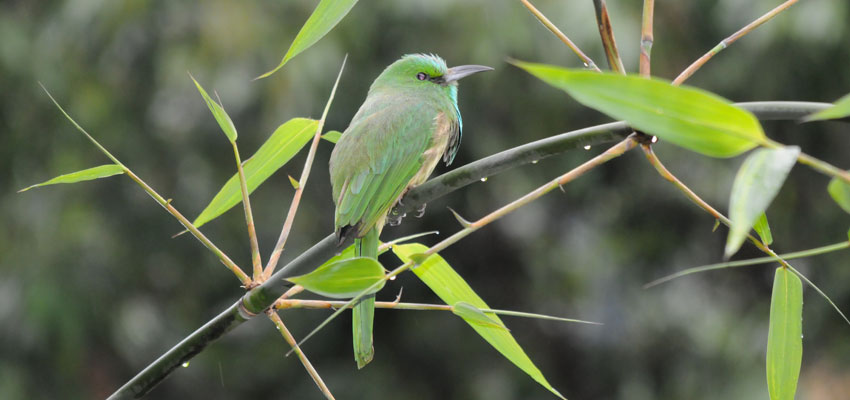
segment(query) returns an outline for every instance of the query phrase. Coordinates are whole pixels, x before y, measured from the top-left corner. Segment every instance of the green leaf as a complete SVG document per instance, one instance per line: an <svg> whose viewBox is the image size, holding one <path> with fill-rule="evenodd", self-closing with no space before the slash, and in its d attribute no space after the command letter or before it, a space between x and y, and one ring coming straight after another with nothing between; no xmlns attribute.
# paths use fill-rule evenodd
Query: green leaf
<svg viewBox="0 0 850 400"><path fill-rule="evenodd" d="M702 154L715 157L731 157L742 153L766 142L766 138L758 121L752 113L734 106L727 100L709 92L694 88L673 86L666 81L609 73L599 73L581 70L574 70L553 66L515 61L514 64L549 84L565 91L582 104L600 111L616 119L624 120L633 128Z"/></svg>
<svg viewBox="0 0 850 400"><path fill-rule="evenodd" d="M771 302L766 362L767 380L770 400L794 400L801 365L802 349L802 284L799 278L788 269L780 267L776 270Z"/></svg>
<svg viewBox="0 0 850 400"><path fill-rule="evenodd" d="M734 180L730 198L729 214L731 225L725 249L725 256L729 257L740 248L757 219L766 209L778 192L795 162L801 150L795 146L773 149L759 149L750 154L741 166Z"/></svg>
<svg viewBox="0 0 850 400"><path fill-rule="evenodd" d="M837 204L846 212L850 213L850 184L838 178L833 178L830 182L827 188L830 195Z"/></svg>
<svg viewBox="0 0 850 400"><path fill-rule="evenodd" d="M257 79L265 78L274 73L286 64L289 60L314 44L330 31L333 27L339 23L357 2L357 0L321 0L318 5L299 32L281 61L277 67L270 71L258 77Z"/></svg>
<svg viewBox="0 0 850 400"><path fill-rule="evenodd" d="M330 142L336 144L340 137L341 137L342 133L338 131L333 130L327 132L321 136L323 140L324 139Z"/></svg>
<svg viewBox="0 0 850 400"><path fill-rule="evenodd" d="M58 176L47 181L27 187L18 191L18 193L26 191L36 187L56 184L73 183L97 179L111 176L121 174L123 173L123 167L115 164L108 164Z"/></svg>
<svg viewBox="0 0 850 400"><path fill-rule="evenodd" d="M279 126L254 155L245 162L243 168L249 193L253 192L257 187L291 159L313 136L316 132L318 121L304 118L294 118ZM234 174L196 219L193 223L197 228L222 214L242 201L242 198L238 174Z"/></svg>
<svg viewBox="0 0 850 400"><path fill-rule="evenodd" d="M438 253L424 259L421 263L411 270L448 305L452 305L454 309L463 308L465 313L470 311L467 306L462 305L458 307L458 303L465 303L479 310L490 308ZM465 315L460 315L475 331L505 357L543 386L562 399L564 397L551 386L539 370L528 357L510 333L496 314L484 312L487 318L498 323L492 325L482 324L480 318L467 319ZM404 262L409 262L412 256L427 251L427 246L416 243L401 245L393 245L393 252Z"/></svg>
<svg viewBox="0 0 850 400"><path fill-rule="evenodd" d="M850 93L835 102L831 107L813 114L805 118L804 121L824 120L844 118L850 116Z"/></svg>
<svg viewBox="0 0 850 400"><path fill-rule="evenodd" d="M506 326L501 321L491 318L480 309L468 303L460 301L456 303L452 306L452 312L456 315L462 318L471 324L477 324L484 327L492 327L507 330Z"/></svg>
<svg viewBox="0 0 850 400"><path fill-rule="evenodd" d="M235 142L237 139L237 132L235 126L229 116L225 111L222 106L217 103L210 98L207 93L194 77L190 73L190 78L192 79L214 117L227 137L231 142Z"/></svg>
<svg viewBox="0 0 850 400"><path fill-rule="evenodd" d="M288 280L303 287L307 290L330 298L352 298L375 283L382 280L384 276L384 268L376 259L368 257L355 257L324 264L315 270L307 274L290 278ZM383 287L383 283L380 286L369 293L377 292Z"/></svg>
<svg viewBox="0 0 850 400"><path fill-rule="evenodd" d="M300 185L299 181L288 175L289 181L293 188L297 190L300 186Z"/></svg>
<svg viewBox="0 0 850 400"><path fill-rule="evenodd" d="M755 222L753 227L760 237L762 241L765 245L770 245L773 243L773 239L766 215L765 213L762 213Z"/></svg>

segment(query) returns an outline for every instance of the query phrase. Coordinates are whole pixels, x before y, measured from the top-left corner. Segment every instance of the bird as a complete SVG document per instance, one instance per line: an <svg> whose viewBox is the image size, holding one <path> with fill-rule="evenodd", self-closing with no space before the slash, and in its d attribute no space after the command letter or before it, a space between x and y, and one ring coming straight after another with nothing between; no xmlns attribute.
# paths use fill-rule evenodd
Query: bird
<svg viewBox="0 0 850 400"><path fill-rule="evenodd" d="M350 238L354 239L354 256L377 258L380 234L387 220L387 216L408 190L426 181L441 159L449 166L458 152L462 131L462 121L457 100L458 80L479 72L493 70L493 68L479 65L465 65L448 68L444 59L432 54L407 54L386 67L371 85L365 100L335 145L329 160L329 170L335 207L334 222L338 246ZM362 368L371 361L374 355L372 336L375 298L373 294L362 299L354 305L352 315L354 355L358 368Z"/></svg>

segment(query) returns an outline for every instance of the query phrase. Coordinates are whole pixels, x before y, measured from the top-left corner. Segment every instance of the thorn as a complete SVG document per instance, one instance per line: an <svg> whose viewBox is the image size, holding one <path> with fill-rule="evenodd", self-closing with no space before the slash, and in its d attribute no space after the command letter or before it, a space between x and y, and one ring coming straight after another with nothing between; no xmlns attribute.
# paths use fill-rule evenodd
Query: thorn
<svg viewBox="0 0 850 400"><path fill-rule="evenodd" d="M712 229L712 232L716 232L717 229L720 225L720 221L719 219L715 219L715 221L714 225Z"/></svg>
<svg viewBox="0 0 850 400"><path fill-rule="evenodd" d="M560 190L564 193L566 193L566 192L562 184L559 183L558 185Z"/></svg>
<svg viewBox="0 0 850 400"><path fill-rule="evenodd" d="M170 198L166 200L166 204L169 205L170 205L173 200L174 199Z"/></svg>
<svg viewBox="0 0 850 400"><path fill-rule="evenodd" d="M447 207L452 213L459 223L465 228L469 228L472 224L468 221L462 217L454 210L450 207Z"/></svg>
<svg viewBox="0 0 850 400"><path fill-rule="evenodd" d="M403 287L401 287L399 292L396 298L393 302L393 304L394 306L399 304L403 291Z"/></svg>

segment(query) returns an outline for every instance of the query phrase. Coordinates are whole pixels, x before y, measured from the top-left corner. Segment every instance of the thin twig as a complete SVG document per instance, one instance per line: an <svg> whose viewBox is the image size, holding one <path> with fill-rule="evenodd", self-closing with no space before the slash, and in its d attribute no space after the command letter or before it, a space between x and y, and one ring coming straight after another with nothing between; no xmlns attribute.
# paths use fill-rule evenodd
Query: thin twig
<svg viewBox="0 0 850 400"><path fill-rule="evenodd" d="M173 216L188 230L206 247L214 253L225 266L233 272L246 288L251 284L251 280L238 265L234 262L222 251L216 246L187 219L170 204L170 200L166 200L140 178L135 173L122 163L95 139L67 113L43 85L39 83L44 91L56 106L63 114L75 127L79 131L85 135L89 141L93 143L98 149L115 163L123 168L126 175L139 185L142 189Z"/></svg>
<svg viewBox="0 0 850 400"><path fill-rule="evenodd" d="M650 71L651 51L654 40L653 30L654 10L654 0L644 0L643 9L641 35L640 56L639 67L640 75L646 77L650 77Z"/></svg>
<svg viewBox="0 0 850 400"><path fill-rule="evenodd" d="M565 44L582 60L586 67L596 70L597 72L601 72L597 65L586 55L562 32L543 14L527 0L521 0L524 6L548 29Z"/></svg>
<svg viewBox="0 0 850 400"><path fill-rule="evenodd" d="M671 173L664 166L655 154L650 146L642 144L642 148L647 158L663 178L671 182L685 194L690 199L726 226L731 226L731 221L712 207L698 196ZM761 251L771 257L785 268L791 270L824 298L845 321L846 323L850 324L850 320L828 295L806 277L754 236L748 232L747 238L752 243Z"/></svg>
<svg viewBox="0 0 850 400"><path fill-rule="evenodd" d="M283 337L296 353L307 371L327 399L334 399L334 397L318 373L296 342L294 337L284 324L277 312L271 309L269 309L266 313L268 317L275 325Z"/></svg>
<svg viewBox="0 0 850 400"><path fill-rule="evenodd" d="M799 0L788 0L783 3L739 30L730 36L724 39L708 52L688 66L680 75L673 80L673 85L679 85L691 76L709 60L715 55L726 48L733 43L756 28L768 21L797 2Z"/></svg>
<svg viewBox="0 0 850 400"><path fill-rule="evenodd" d="M347 307L348 301L342 300L333 301L327 300L318 300L287 299L275 301L274 308L279 310L294 309L337 309ZM449 305L441 304L413 303L406 303L397 301L387 302L380 302L375 302L375 308L388 309L426 311L447 311L452 312L454 307ZM482 312L518 317L532 318L597 325L602 325L601 323L583 320L557 317L541 314L521 312L508 310L490 309L480 309Z"/></svg>
<svg viewBox="0 0 850 400"><path fill-rule="evenodd" d="M258 280L262 278L262 264L252 211L251 208L248 190L241 159L236 141L231 141L234 153L240 184L240 188L242 195L242 201L249 237L251 251L253 271L253 285L259 284Z"/></svg>
<svg viewBox="0 0 850 400"><path fill-rule="evenodd" d="M328 111L335 95L336 90L345 66L347 54L343 61L338 75L318 124L317 129L310 147L301 176L299 180L299 184L295 191L288 213L278 240L263 273L263 282L271 276L275 269L282 253L292 227L293 222L298 209L304 188L306 186L318 144L321 140L321 135Z"/></svg>
<svg viewBox="0 0 850 400"><path fill-rule="evenodd" d="M618 51L611 23L605 0L593 0L597 23L604 49L610 69L621 74L625 74L626 72Z"/></svg>
<svg viewBox="0 0 850 400"><path fill-rule="evenodd" d="M771 263L776 261L772 256L764 257L712 264L689 268L663 277L652 281L642 286L646 289L678 278L696 273L721 269L758 265L767 263ZM850 248L850 242L846 241L839 243L801 251L779 255L780 258L787 260L813 256Z"/></svg>
<svg viewBox="0 0 850 400"><path fill-rule="evenodd" d="M596 167L620 156L637 145L634 134L629 137L575 168L543 185L514 201L471 223L465 224L464 228L423 252L423 257L417 258L421 261L429 256L439 252L479 229L532 202L545 194L570 182ZM414 266L416 260L410 260L387 274L380 280L347 302L315 328L297 344L301 345L333 319L368 293L372 292L385 282Z"/></svg>

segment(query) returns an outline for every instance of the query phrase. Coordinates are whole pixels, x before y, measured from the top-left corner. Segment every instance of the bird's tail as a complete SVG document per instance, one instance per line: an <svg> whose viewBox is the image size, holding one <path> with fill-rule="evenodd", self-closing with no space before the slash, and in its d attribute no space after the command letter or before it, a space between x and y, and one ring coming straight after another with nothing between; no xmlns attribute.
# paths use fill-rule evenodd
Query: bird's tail
<svg viewBox="0 0 850 400"><path fill-rule="evenodd" d="M354 355L359 369L362 368L368 364L372 359L374 355L373 340L372 336L375 304L375 295L372 294L361 299L352 309L353 335ZM356 257L366 257L377 258L378 254L379 238L380 229L374 226L363 238L355 239L354 248Z"/></svg>

